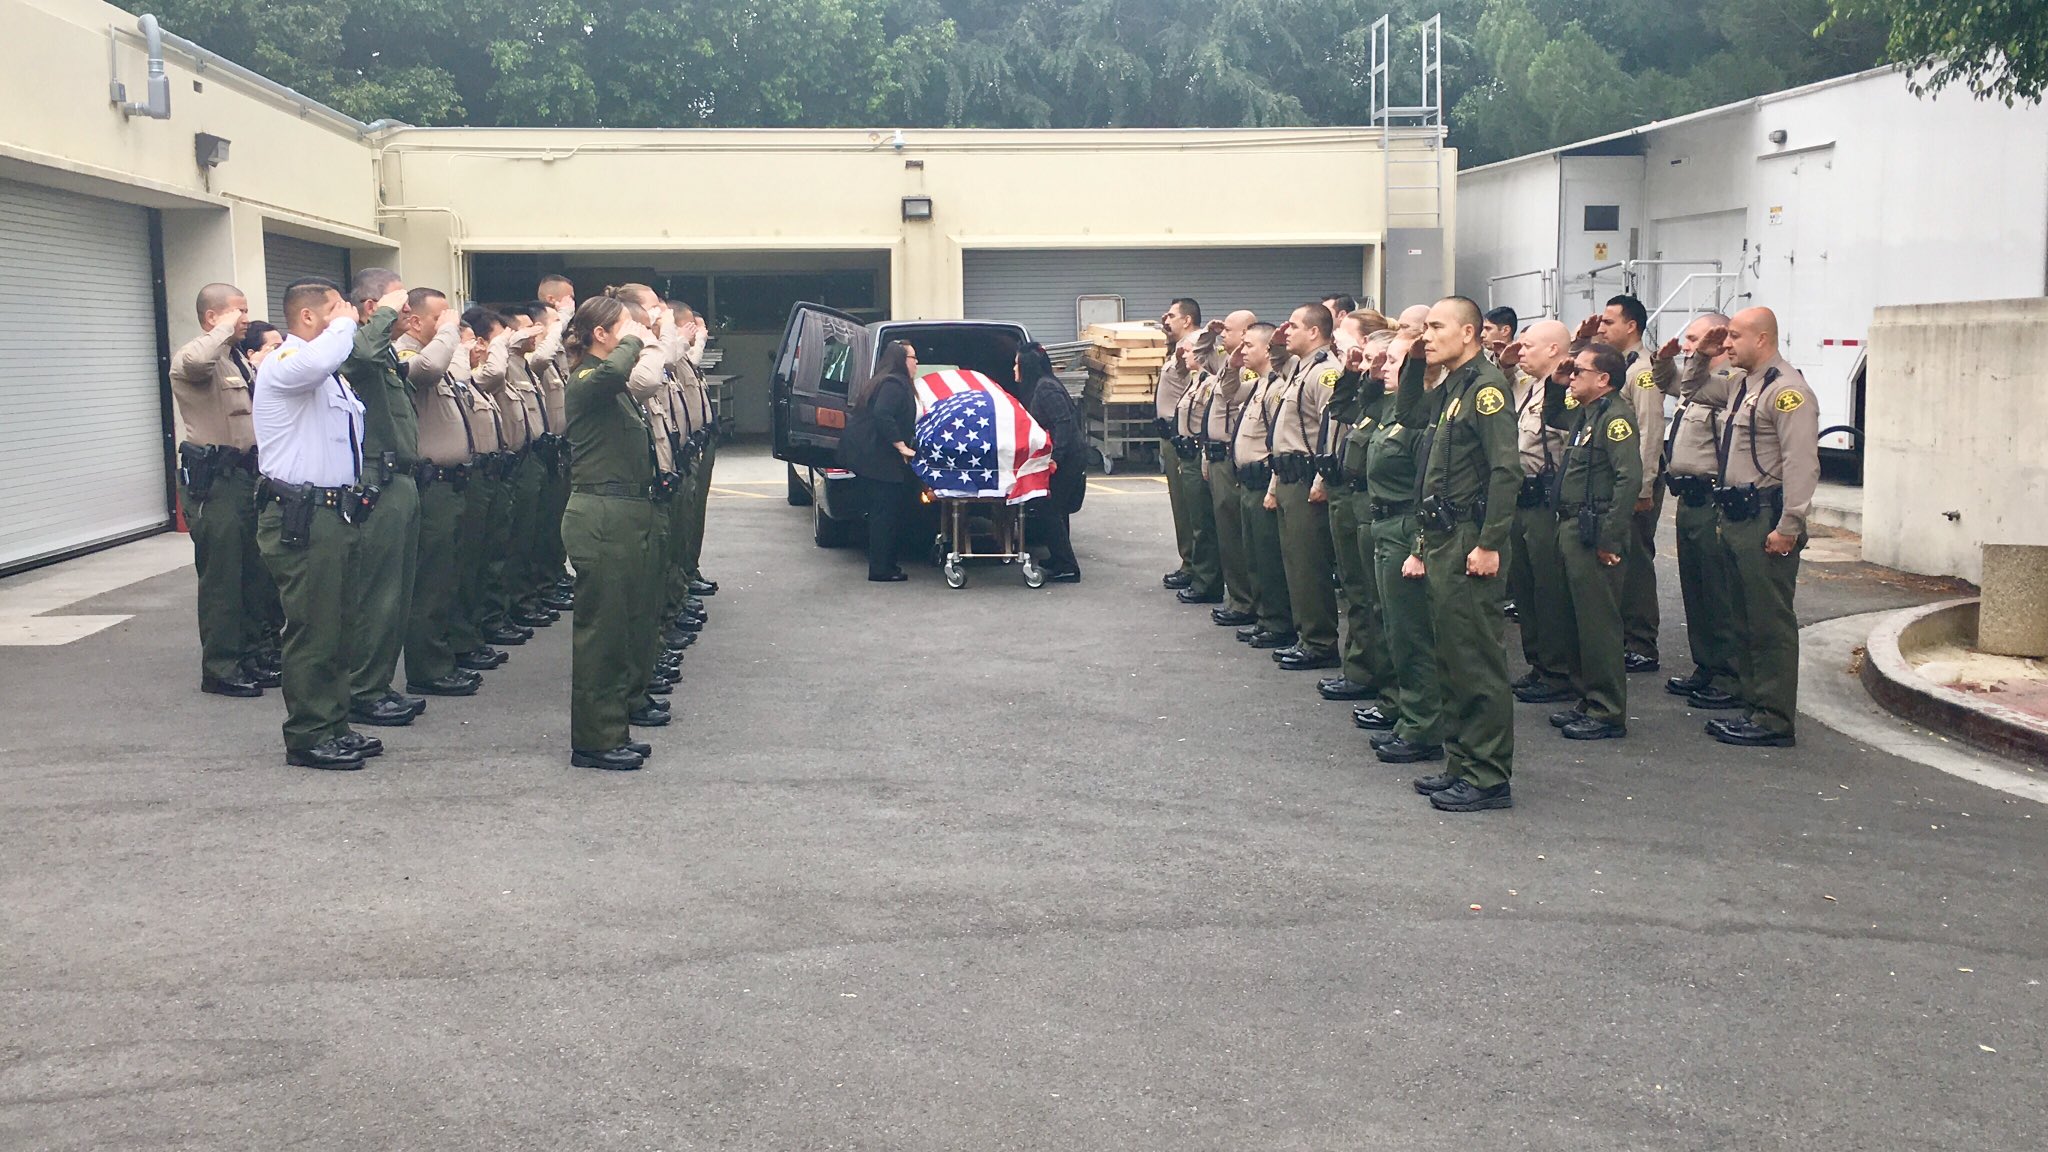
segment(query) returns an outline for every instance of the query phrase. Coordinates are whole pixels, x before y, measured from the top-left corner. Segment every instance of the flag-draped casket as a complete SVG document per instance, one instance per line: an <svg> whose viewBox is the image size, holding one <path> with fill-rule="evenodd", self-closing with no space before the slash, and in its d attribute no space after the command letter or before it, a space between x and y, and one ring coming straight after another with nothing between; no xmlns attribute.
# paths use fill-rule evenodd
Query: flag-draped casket
<svg viewBox="0 0 2048 1152"><path fill-rule="evenodd" d="M939 497L1001 498L1013 506L1048 494L1052 470L1051 439L1016 399L991 378L970 370L949 370L925 374L915 382L919 413L916 429L918 455L912 466L921 481Z"/></svg>

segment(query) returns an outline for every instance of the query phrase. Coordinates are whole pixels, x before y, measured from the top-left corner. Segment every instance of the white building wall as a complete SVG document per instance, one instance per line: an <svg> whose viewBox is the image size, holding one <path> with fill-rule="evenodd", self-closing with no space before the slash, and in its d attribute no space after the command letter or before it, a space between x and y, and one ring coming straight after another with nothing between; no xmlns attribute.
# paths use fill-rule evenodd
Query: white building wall
<svg viewBox="0 0 2048 1152"><path fill-rule="evenodd" d="M1511 305L1525 319L1544 315L1555 305L1553 275L1528 276L1489 285L1490 278L1534 271L1552 273L1557 265L1558 173L1556 158L1546 155L1461 176L1458 183L1457 257L1456 290L1488 306ZM1389 301L1394 311L1415 301Z"/></svg>

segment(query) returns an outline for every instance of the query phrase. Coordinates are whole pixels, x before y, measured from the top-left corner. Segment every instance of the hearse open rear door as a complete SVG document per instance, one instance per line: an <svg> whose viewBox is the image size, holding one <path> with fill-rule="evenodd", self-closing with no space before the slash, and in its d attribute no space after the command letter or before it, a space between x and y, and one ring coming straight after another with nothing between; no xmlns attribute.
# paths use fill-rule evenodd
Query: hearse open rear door
<svg viewBox="0 0 2048 1152"><path fill-rule="evenodd" d="M801 466L824 468L834 466L840 437L845 427L848 392L868 377L873 357L872 336L863 323L848 314L816 303L800 302L793 306L775 361L772 382L773 451L776 458Z"/></svg>

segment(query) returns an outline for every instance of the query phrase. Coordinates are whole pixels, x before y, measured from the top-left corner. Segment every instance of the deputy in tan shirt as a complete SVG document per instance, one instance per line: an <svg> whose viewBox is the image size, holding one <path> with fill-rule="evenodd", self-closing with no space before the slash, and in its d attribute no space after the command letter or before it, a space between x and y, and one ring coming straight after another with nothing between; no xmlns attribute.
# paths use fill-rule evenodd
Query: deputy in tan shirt
<svg viewBox="0 0 2048 1152"><path fill-rule="evenodd" d="M1238 629L1238 638L1258 648L1280 650L1295 644L1297 638L1287 586L1277 511L1265 505L1271 478L1271 425L1277 411L1282 380L1272 364L1271 343L1278 330L1270 323L1250 324L1244 336L1235 397L1240 406L1231 443L1230 465L1235 468L1241 492L1240 516L1250 572L1250 594L1257 623Z"/></svg>
<svg viewBox="0 0 2048 1152"><path fill-rule="evenodd" d="M417 421L419 460L414 473L420 504L416 573L403 653L407 691L418 695L467 696L477 693L482 675L457 666L452 623L461 566L459 540L466 504L465 491L475 452L451 371L459 347L459 315L438 290L413 288L392 346L406 374Z"/></svg>
<svg viewBox="0 0 2048 1152"><path fill-rule="evenodd" d="M232 697L258 697L265 687L278 685L276 621L281 621L277 590L258 552L255 527L256 442L251 416L251 385L255 372L238 347L248 325L248 301L235 286L216 282L201 289L195 305L201 334L179 348L172 357L170 375L180 433L178 468L180 502L194 549L203 692Z"/></svg>
<svg viewBox="0 0 2048 1152"><path fill-rule="evenodd" d="M1178 597L1187 603L1217 603L1222 601L1220 558L1215 545L1213 510L1200 480L1200 459L1182 459L1171 443L1176 416L1193 378L1182 349L1192 347L1196 365L1205 372L1222 367L1214 348L1222 325L1204 326L1199 303L1189 298L1176 298L1160 320L1168 339L1167 359L1160 372L1155 394L1155 415L1160 424L1162 465L1167 484L1181 565L1162 578L1162 585L1185 595Z"/></svg>
<svg viewBox="0 0 2048 1152"><path fill-rule="evenodd" d="M1669 678L1666 690L1687 697L1694 708L1717 710L1739 707L1738 636L1735 626L1734 573L1720 539L1720 513L1713 496L1722 470L1720 452L1725 410L1746 373L1729 363L1726 348L1728 318L1716 313L1695 318L1679 339L1668 344L1657 359L1659 390L1677 399L1679 405L1669 423L1663 455L1669 489L1677 504L1675 515L1678 571L1687 620L1687 637L1695 669L1687 676ZM1686 358L1683 373L1672 368L1681 354Z"/></svg>

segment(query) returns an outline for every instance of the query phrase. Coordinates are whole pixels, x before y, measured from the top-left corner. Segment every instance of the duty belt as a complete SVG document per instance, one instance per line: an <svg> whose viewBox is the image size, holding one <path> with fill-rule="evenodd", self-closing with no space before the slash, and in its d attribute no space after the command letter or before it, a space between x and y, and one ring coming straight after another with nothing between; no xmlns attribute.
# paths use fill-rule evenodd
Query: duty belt
<svg viewBox="0 0 2048 1152"><path fill-rule="evenodd" d="M296 492L305 493L315 506L338 509L354 490L348 487L301 487L294 485L288 485L265 476L258 484L256 493L258 505L273 501L282 503Z"/></svg>
<svg viewBox="0 0 2048 1152"><path fill-rule="evenodd" d="M436 482L452 484L458 492L467 484L471 470L471 464L463 464L444 466L427 461L423 461L414 466L413 473L416 484L423 489Z"/></svg>
<svg viewBox="0 0 2048 1152"><path fill-rule="evenodd" d="M1263 488L1272 477L1273 471L1269 462L1259 461L1238 467L1237 472L1238 478L1244 486L1254 488Z"/></svg>
<svg viewBox="0 0 2048 1152"><path fill-rule="evenodd" d="M1537 507L1547 504L1551 498L1551 475L1546 473L1533 476L1525 475L1518 493L1517 506L1521 508Z"/></svg>
<svg viewBox="0 0 2048 1152"><path fill-rule="evenodd" d="M1371 518L1376 522L1409 515L1414 509L1414 500L1396 501L1385 501L1373 499L1368 502Z"/></svg>
<svg viewBox="0 0 2048 1152"><path fill-rule="evenodd" d="M1597 515L1603 515L1612 508L1611 502L1602 502L1596 501L1589 504L1584 502L1572 503L1561 503L1556 510L1558 519L1562 520L1576 517L1583 511L1589 508Z"/></svg>
<svg viewBox="0 0 2048 1152"><path fill-rule="evenodd" d="M1679 497L1683 504L1692 507L1699 507L1708 504L1714 497L1714 482L1712 478L1704 476L1673 474L1668 477L1668 486L1671 493Z"/></svg>
<svg viewBox="0 0 2048 1152"><path fill-rule="evenodd" d="M613 481L596 483L572 484L571 491L575 493L620 498L645 499L650 497L650 486L646 484L635 484Z"/></svg>
<svg viewBox="0 0 2048 1152"><path fill-rule="evenodd" d="M1738 523L1752 519L1763 513L1768 506L1773 523L1783 514L1783 487L1758 488L1752 484L1738 487L1722 487L1715 491L1714 498L1725 520Z"/></svg>

